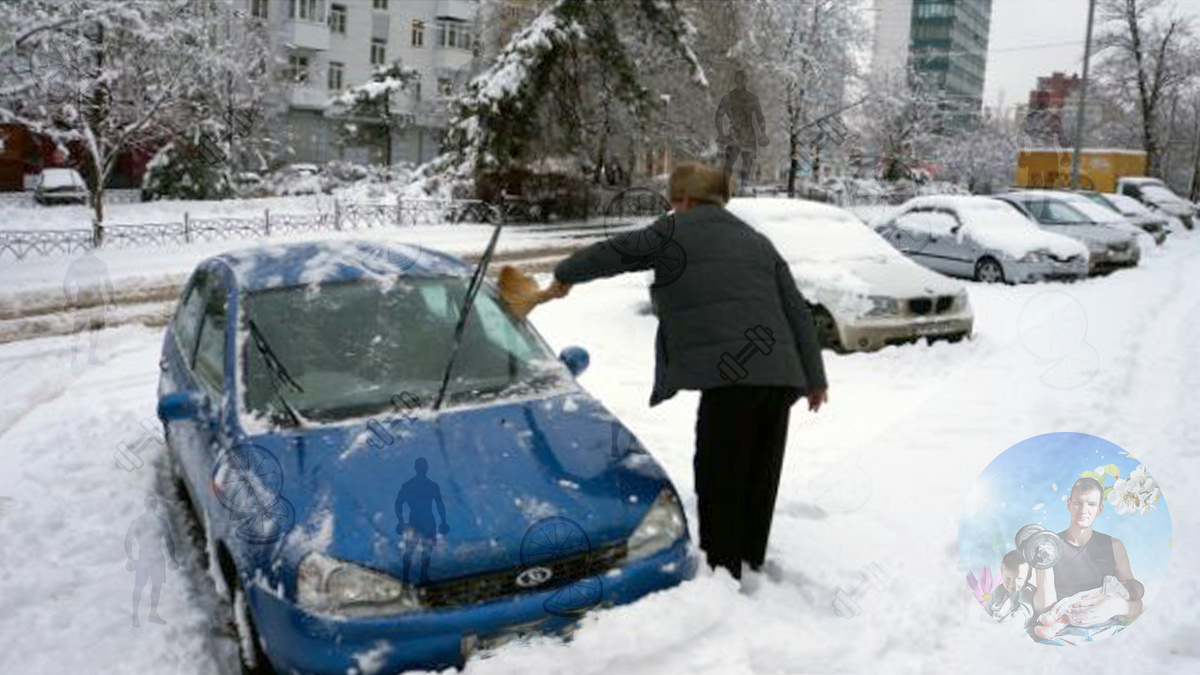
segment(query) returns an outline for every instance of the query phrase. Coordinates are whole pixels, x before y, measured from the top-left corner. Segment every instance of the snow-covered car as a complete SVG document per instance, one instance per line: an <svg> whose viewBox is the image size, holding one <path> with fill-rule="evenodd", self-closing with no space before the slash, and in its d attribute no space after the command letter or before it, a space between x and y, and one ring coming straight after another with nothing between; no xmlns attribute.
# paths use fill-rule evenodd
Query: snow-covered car
<svg viewBox="0 0 1200 675"><path fill-rule="evenodd" d="M1157 244L1155 239L1147 231L1135 224L1132 219L1125 216L1113 208L1104 206L1093 199L1092 195L1074 192L1060 192L1060 198L1096 223L1129 235L1134 238L1141 256L1155 248Z"/></svg>
<svg viewBox="0 0 1200 675"><path fill-rule="evenodd" d="M266 196L267 192L266 184L259 174L252 172L241 172L236 174L232 177L232 181L235 192L241 197L246 198Z"/></svg>
<svg viewBox="0 0 1200 675"><path fill-rule="evenodd" d="M1124 216L1127 221L1138 227L1153 238L1155 243L1161 245L1170 233L1169 224L1167 217L1155 213L1133 198L1118 194L1108 193L1082 192L1081 194L1096 203L1115 212Z"/></svg>
<svg viewBox="0 0 1200 675"><path fill-rule="evenodd" d="M279 170L272 178L273 192L278 195L286 196L307 195L315 195L325 192L326 182L323 178L319 166L312 164L298 163L288 165Z"/></svg>
<svg viewBox="0 0 1200 675"><path fill-rule="evenodd" d="M838 351L871 350L924 338L958 340L971 334L974 316L963 284L933 273L905 258L847 210L801 199L733 199L727 207L733 214L768 237L789 265L803 295L812 306L814 321L822 345Z"/></svg>
<svg viewBox="0 0 1200 675"><path fill-rule="evenodd" d="M167 463L178 500L200 521L195 530L215 583L232 606L244 672L331 674L443 669L520 635L569 634L588 610L629 603L689 578L696 568L681 502L664 470L621 423L574 380L588 364L585 350L569 347L556 356L528 322L514 319L489 283L480 288L464 324L462 312L475 268L432 249L352 241L301 243L233 251L202 262L191 276L163 339L157 413L166 426Z"/></svg>
<svg viewBox="0 0 1200 675"><path fill-rule="evenodd" d="M1177 219L1189 230L1193 229L1197 213L1196 206L1172 192L1161 179L1145 177L1125 177L1118 180L1117 193L1134 198L1150 208Z"/></svg>
<svg viewBox="0 0 1200 675"><path fill-rule="evenodd" d="M1089 274L1103 274L1122 267L1137 266L1141 253L1134 234L1111 227L1097 221L1069 201L1067 193L1044 190L1024 190L995 195L995 199L1004 202L1045 230L1078 240L1087 247L1089 254Z"/></svg>
<svg viewBox="0 0 1200 675"><path fill-rule="evenodd" d="M69 168L45 168L36 182L34 193L34 198L37 203L45 205L66 204L88 204L90 196L90 192L83 178L77 170Z"/></svg>
<svg viewBox="0 0 1200 675"><path fill-rule="evenodd" d="M913 199L901 206L898 212L876 226L876 231L895 247L916 262L941 273L986 282L1026 283L1053 280L1072 280L1084 278L1088 275L1088 250L1083 244L1071 238L1043 230L1010 206L989 197L969 196L928 196Z"/></svg>

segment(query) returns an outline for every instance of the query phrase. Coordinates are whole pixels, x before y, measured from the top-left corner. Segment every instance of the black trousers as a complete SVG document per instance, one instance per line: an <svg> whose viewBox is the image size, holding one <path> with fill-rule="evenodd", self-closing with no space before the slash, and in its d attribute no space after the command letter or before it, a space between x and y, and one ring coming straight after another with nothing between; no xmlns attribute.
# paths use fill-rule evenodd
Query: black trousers
<svg viewBox="0 0 1200 675"><path fill-rule="evenodd" d="M702 391L696 426L696 453L694 459L695 488L698 499L700 546L705 552L709 566L725 566L734 577L740 579L743 560L756 570L764 561L786 443L790 407L800 396L799 390L783 387L729 386Z"/></svg>

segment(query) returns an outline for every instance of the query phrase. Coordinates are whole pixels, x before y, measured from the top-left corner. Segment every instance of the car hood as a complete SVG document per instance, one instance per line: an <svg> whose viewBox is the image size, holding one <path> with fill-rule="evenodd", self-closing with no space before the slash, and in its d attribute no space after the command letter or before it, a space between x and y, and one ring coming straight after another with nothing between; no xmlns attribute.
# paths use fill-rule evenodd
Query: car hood
<svg viewBox="0 0 1200 675"><path fill-rule="evenodd" d="M1103 225L1042 225L1045 229L1086 243L1089 248L1105 248L1117 244L1129 244L1131 235Z"/></svg>
<svg viewBox="0 0 1200 675"><path fill-rule="evenodd" d="M1194 207L1188 203L1181 200L1167 198L1157 199L1151 196L1145 196L1145 201L1151 206L1160 209L1168 214L1176 217L1193 215L1195 211Z"/></svg>
<svg viewBox="0 0 1200 675"><path fill-rule="evenodd" d="M870 295L902 299L941 295L954 295L964 292L963 284L933 272L903 257L875 256L875 257L828 262L789 261L798 286L806 297L814 298L833 313L843 317L858 316L871 308Z"/></svg>
<svg viewBox="0 0 1200 675"><path fill-rule="evenodd" d="M402 564L395 506L402 485L417 475L415 464L420 457L428 462L427 478L437 484L445 507L449 534L439 535L429 574L434 581L511 568L521 562L522 541L532 525L544 517L563 516L581 525L593 547L624 540L636 527L659 492L670 484L664 472L649 455L624 448L614 457L615 437L630 438L629 433L608 411L584 392L574 392L543 398L450 411L401 422L393 428L394 442L376 447L364 424L329 428L260 440L273 442L284 472L283 494L295 507L296 526L283 541L285 555L295 561L313 550L400 576ZM442 523L434 505L434 520Z"/></svg>
<svg viewBox="0 0 1200 675"><path fill-rule="evenodd" d="M999 227L970 223L957 235L961 238L965 236L971 238L981 247L991 252L1001 254L1014 259L1019 259L1031 252L1045 250L1060 258L1066 258L1077 255L1084 256L1088 254L1087 248L1079 241L1036 226L1022 227Z"/></svg>

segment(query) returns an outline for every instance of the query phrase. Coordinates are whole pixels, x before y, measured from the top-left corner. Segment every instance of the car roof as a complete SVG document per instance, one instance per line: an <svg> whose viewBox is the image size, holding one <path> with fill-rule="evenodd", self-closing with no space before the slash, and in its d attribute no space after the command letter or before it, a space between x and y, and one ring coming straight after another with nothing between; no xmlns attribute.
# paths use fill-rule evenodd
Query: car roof
<svg viewBox="0 0 1200 675"><path fill-rule="evenodd" d="M442 277L469 277L476 268L440 251L408 244L358 240L338 240L264 245L224 253L208 260L226 265L232 272L240 289L251 291L356 281L369 277L380 278L399 276L417 278Z"/></svg>
<svg viewBox="0 0 1200 675"><path fill-rule="evenodd" d="M814 219L829 219L850 222L860 222L851 212L836 206L810 200L781 197L764 197L760 198L735 198L726 206L729 210L767 219L775 217L790 217L802 216Z"/></svg>
<svg viewBox="0 0 1200 675"><path fill-rule="evenodd" d="M955 209L960 208L969 208L977 206L991 206L995 204L995 200L990 196L968 195L926 195L913 198L903 204L902 208L919 207L935 207Z"/></svg>

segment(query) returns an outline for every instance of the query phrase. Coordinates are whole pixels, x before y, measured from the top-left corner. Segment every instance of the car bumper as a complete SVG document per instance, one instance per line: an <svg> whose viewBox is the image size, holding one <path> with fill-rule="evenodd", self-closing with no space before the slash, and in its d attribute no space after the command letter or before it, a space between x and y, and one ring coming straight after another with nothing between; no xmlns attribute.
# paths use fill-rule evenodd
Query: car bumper
<svg viewBox="0 0 1200 675"><path fill-rule="evenodd" d="M953 313L879 318L866 317L840 324L842 344L850 350L870 351L890 345L909 343L920 339L956 338L969 335L973 328L973 316L968 310Z"/></svg>
<svg viewBox="0 0 1200 675"><path fill-rule="evenodd" d="M1102 274L1118 269L1136 266L1140 258L1140 252L1137 248L1122 252L1109 252L1105 254L1092 254L1089 263L1089 275Z"/></svg>
<svg viewBox="0 0 1200 675"><path fill-rule="evenodd" d="M1086 278L1089 273L1089 264L1087 260L1080 259L1074 262L1058 262L1053 260L1041 262L1029 262L1007 261L1003 263L1006 280L1015 283L1030 283L1055 280L1070 280Z"/></svg>
<svg viewBox="0 0 1200 675"><path fill-rule="evenodd" d="M556 591L533 592L476 605L374 617L330 618L308 613L290 601L250 583L247 596L266 655L278 672L339 675L365 670L364 662L376 667L374 672L391 673L413 668L438 669L461 664L474 653L526 635L541 634L570 634L580 619L551 615L542 606ZM603 589L599 608L629 603L649 593L676 585L695 574L696 560L688 554L689 540L684 537L670 549L643 560L618 567L601 576Z"/></svg>
<svg viewBox="0 0 1200 675"><path fill-rule="evenodd" d="M81 204L86 205L88 201L88 196L84 194L72 193L35 193L34 198L36 202L43 204Z"/></svg>

